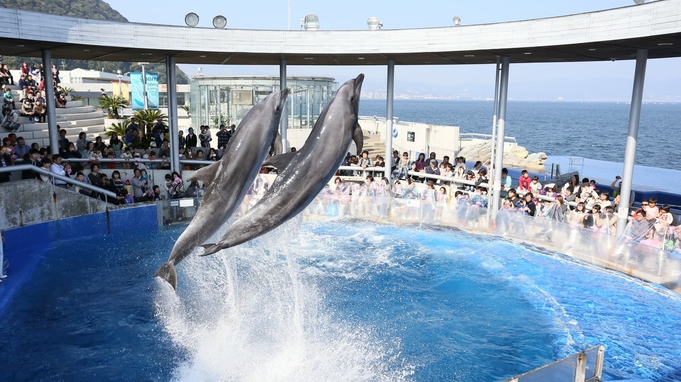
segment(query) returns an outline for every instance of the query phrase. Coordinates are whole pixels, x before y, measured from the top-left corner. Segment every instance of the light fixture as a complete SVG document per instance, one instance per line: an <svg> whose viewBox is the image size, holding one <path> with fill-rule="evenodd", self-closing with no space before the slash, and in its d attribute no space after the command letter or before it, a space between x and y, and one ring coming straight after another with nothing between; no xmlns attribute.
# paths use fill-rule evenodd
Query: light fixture
<svg viewBox="0 0 681 382"><path fill-rule="evenodd" d="M375 30L380 29L383 27L383 23L376 17L369 17L367 20L367 25L370 31L371 30Z"/></svg>
<svg viewBox="0 0 681 382"><path fill-rule="evenodd" d="M201 55L198 57L203 58L207 57L205 56L207 55Z"/></svg>
<svg viewBox="0 0 681 382"><path fill-rule="evenodd" d="M639 5L645 3L645 0L633 0L636 5Z"/></svg>
<svg viewBox="0 0 681 382"><path fill-rule="evenodd" d="M306 14L304 18L302 19L301 20L301 29L310 30L318 30L320 26L319 17L315 14Z"/></svg>
<svg viewBox="0 0 681 382"><path fill-rule="evenodd" d="M456 26L460 26L461 22L461 18L458 16L454 16L452 20L454 25Z"/></svg>
<svg viewBox="0 0 681 382"><path fill-rule="evenodd" d="M475 56L472 54L468 54L463 56L466 58L472 58Z"/></svg>
<svg viewBox="0 0 681 382"><path fill-rule="evenodd" d="M531 52L526 52L523 54L527 55L531 55L533 53Z"/></svg>
<svg viewBox="0 0 681 382"><path fill-rule="evenodd" d="M187 26L191 27L195 27L199 22L199 17L196 13L192 12L189 12L185 17L185 22Z"/></svg>
<svg viewBox="0 0 681 382"><path fill-rule="evenodd" d="M673 43L669 42L661 42L663 43L659 43L656 45L661 46L673 46Z"/></svg>
<svg viewBox="0 0 681 382"><path fill-rule="evenodd" d="M153 54L151 53L141 53L142 56L150 56Z"/></svg>
<svg viewBox="0 0 681 382"><path fill-rule="evenodd" d="M218 15L213 18L213 26L218 29L222 29L226 27L227 23L227 19L223 16L222 15Z"/></svg>
<svg viewBox="0 0 681 382"><path fill-rule="evenodd" d="M596 48L590 48L587 50L592 51L596 51Z"/></svg>

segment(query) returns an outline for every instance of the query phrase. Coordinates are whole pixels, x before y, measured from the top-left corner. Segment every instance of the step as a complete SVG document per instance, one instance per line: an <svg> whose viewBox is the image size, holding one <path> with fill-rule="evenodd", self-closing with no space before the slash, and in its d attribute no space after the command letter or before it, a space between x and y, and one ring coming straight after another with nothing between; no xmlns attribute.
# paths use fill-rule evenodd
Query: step
<svg viewBox="0 0 681 382"><path fill-rule="evenodd" d="M57 124L61 121L70 120L79 120L88 119L103 118L102 112L98 111L90 111L86 112L67 114L57 114Z"/></svg>
<svg viewBox="0 0 681 382"><path fill-rule="evenodd" d="M83 106L79 106L69 107L68 102L66 108L55 108L56 114L60 115L67 114L77 114L87 112L92 112L96 110L98 110L93 107L88 105ZM103 115L104 114L100 112L100 114L102 114Z"/></svg>
<svg viewBox="0 0 681 382"><path fill-rule="evenodd" d="M104 118L101 117L97 118L77 120L73 120L59 121L56 123L63 128L70 127L79 127L100 126L104 126Z"/></svg>
<svg viewBox="0 0 681 382"><path fill-rule="evenodd" d="M38 123L34 124L24 124L17 133L17 135L22 136L27 139L30 138L49 138L49 131L46 123ZM67 133L67 138L76 140L81 132L85 132L90 140L94 140L95 136L100 136L104 137L106 130L102 124L101 126L79 127L69 127L63 128Z"/></svg>

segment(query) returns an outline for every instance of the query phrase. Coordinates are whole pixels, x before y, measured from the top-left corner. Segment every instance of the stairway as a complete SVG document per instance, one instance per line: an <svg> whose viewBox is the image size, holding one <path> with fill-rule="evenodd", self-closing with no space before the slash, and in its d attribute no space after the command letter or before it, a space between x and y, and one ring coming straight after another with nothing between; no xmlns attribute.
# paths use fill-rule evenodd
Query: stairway
<svg viewBox="0 0 681 382"><path fill-rule="evenodd" d="M86 132L88 141L94 141L97 136L103 136L106 130L104 124L104 116L102 111L94 106L84 105L82 101L68 101L65 108L56 108L56 123L67 132L66 136L70 142L75 142L78 138L79 132ZM28 117L21 116L19 121L22 125L16 135L24 138L28 146L37 141L41 148L49 146L49 133L47 123L31 123ZM17 108L18 111L21 106L18 93L14 91Z"/></svg>
<svg viewBox="0 0 681 382"><path fill-rule="evenodd" d="M363 150L368 150L370 158L374 159L376 155L380 155L385 158L385 146L384 142L380 138L380 134L370 134L364 133L364 141L363 146L364 146ZM362 153L358 153L359 156Z"/></svg>

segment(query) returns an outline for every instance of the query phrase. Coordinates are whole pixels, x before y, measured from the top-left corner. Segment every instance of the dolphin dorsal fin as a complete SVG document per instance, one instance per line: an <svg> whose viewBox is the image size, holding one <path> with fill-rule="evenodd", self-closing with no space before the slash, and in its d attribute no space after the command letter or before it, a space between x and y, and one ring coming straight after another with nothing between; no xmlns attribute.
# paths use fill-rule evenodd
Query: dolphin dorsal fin
<svg viewBox="0 0 681 382"><path fill-rule="evenodd" d="M262 165L263 167L267 166L271 166L275 168L280 171L287 167L297 153L298 152L288 152L290 153L281 154L273 156L265 160Z"/></svg>
<svg viewBox="0 0 681 382"><path fill-rule="evenodd" d="M361 127L358 122L355 125L353 133L353 141L355 142L357 155L361 155L361 153L363 149L363 142L364 138L363 135L363 131Z"/></svg>
<svg viewBox="0 0 681 382"><path fill-rule="evenodd" d="M201 182L206 185L211 184L215 178L217 172L219 171L221 162L217 162L205 167L204 167L196 171L187 178L188 181L196 180Z"/></svg>

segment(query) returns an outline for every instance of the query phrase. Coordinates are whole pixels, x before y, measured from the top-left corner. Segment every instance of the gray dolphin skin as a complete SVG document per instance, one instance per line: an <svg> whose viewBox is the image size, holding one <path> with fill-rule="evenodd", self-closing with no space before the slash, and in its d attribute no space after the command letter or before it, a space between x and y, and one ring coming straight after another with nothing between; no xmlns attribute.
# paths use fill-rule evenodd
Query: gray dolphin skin
<svg viewBox="0 0 681 382"><path fill-rule="evenodd" d="M357 118L360 93L364 75L360 74L357 78L350 80L343 84L324 109L319 117L303 147L292 155L286 154L285 158L291 159L288 164L280 163L279 174L260 201L230 227L218 243L204 245L205 251L202 256L213 254L222 249L232 247L251 240L272 230L304 210L330 180L342 162L358 125Z"/></svg>
<svg viewBox="0 0 681 382"><path fill-rule="evenodd" d="M278 131L278 127L285 102L290 90L286 89L269 95L250 110L246 115L230 140L220 161L200 169L186 179L204 182L205 191L202 201L193 219L177 240L166 263L159 268L155 275L167 281L177 290L177 275L175 266L191 253L196 246L202 244L222 226L242 202L249 188L255 179L263 161L267 155Z"/></svg>

